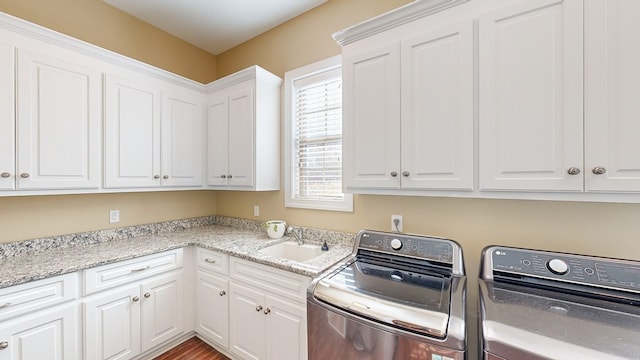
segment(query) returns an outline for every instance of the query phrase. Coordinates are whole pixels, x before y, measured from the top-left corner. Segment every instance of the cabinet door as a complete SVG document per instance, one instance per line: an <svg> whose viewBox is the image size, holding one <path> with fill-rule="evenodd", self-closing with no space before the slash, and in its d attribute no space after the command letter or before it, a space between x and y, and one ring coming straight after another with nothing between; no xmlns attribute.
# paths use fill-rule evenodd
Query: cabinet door
<svg viewBox="0 0 640 360"><path fill-rule="evenodd" d="M228 183L227 177L228 173L229 149L229 109L228 94L224 91L220 91L209 95L207 116L208 120L207 133L207 142L208 150L207 169L208 173L207 178L207 184L212 186L221 187L226 187Z"/></svg>
<svg viewBox="0 0 640 360"><path fill-rule="evenodd" d="M400 57L399 43L352 55L345 54L343 65L343 118L344 183L345 189L371 188L376 189L392 189L400 187Z"/></svg>
<svg viewBox="0 0 640 360"><path fill-rule="evenodd" d="M183 283L182 273L178 273L153 279L142 284L142 288L142 338L142 350L143 352L168 341L184 332Z"/></svg>
<svg viewBox="0 0 640 360"><path fill-rule="evenodd" d="M25 51L18 49L17 64L17 133L18 189L50 189L97 188L100 184L100 167L101 89L101 74L97 71L79 65L75 63Z"/></svg>
<svg viewBox="0 0 640 360"><path fill-rule="evenodd" d="M473 190L474 172L474 129L473 24L472 20L456 25L411 38L402 41L402 92L401 156L402 188L413 189L450 189Z"/></svg>
<svg viewBox="0 0 640 360"><path fill-rule="evenodd" d="M202 271L197 271L197 302L196 331L201 335L227 349L229 345L229 289L228 280L207 273Z"/></svg>
<svg viewBox="0 0 640 360"><path fill-rule="evenodd" d="M250 288L231 282L229 286L230 292L230 346L229 344L230 351L245 359L265 359L265 348L266 344L265 333L265 295Z"/></svg>
<svg viewBox="0 0 640 360"><path fill-rule="evenodd" d="M202 101L202 95L197 92L182 88L174 87L170 91L166 92L163 97L162 140L162 186L203 186L202 179L202 155L203 151L202 142Z"/></svg>
<svg viewBox="0 0 640 360"><path fill-rule="evenodd" d="M107 292L84 301L85 341L85 358L97 360L121 360L133 358L141 352L140 335L140 289L138 284Z"/></svg>
<svg viewBox="0 0 640 360"><path fill-rule="evenodd" d="M266 308L267 312L266 321L266 359L273 360L305 360L307 357L307 333L306 310L304 306L281 300L271 296L266 296Z"/></svg>
<svg viewBox="0 0 640 360"><path fill-rule="evenodd" d="M15 119L14 94L15 90L14 75L14 56L15 48L9 44L0 43L0 190L10 190L15 188Z"/></svg>
<svg viewBox="0 0 640 360"><path fill-rule="evenodd" d="M81 359L78 355L79 344L78 327L78 312L76 303L62 307L42 311L18 318L12 321L0 324L0 342L7 342L7 348L0 351L0 360L68 360Z"/></svg>
<svg viewBox="0 0 640 360"><path fill-rule="evenodd" d="M638 118L640 111L640 53L640 43L637 38L640 31L640 2L632 0L602 0L600 1L585 1L585 147L585 187L587 191L640 191L640 129Z"/></svg>
<svg viewBox="0 0 640 360"><path fill-rule="evenodd" d="M229 118L228 123L229 135L229 161L228 182L231 187L251 189L254 185L255 151L255 131L254 122L255 118L254 109L255 102L254 98L255 86L253 81L249 81L233 89L229 96Z"/></svg>
<svg viewBox="0 0 640 360"><path fill-rule="evenodd" d="M582 63L582 1L532 0L519 2L491 12L481 17L479 23L479 167L481 190L581 191L583 187L583 135L582 84L583 80Z"/></svg>
<svg viewBox="0 0 640 360"><path fill-rule="evenodd" d="M128 187L147 187L160 186L160 93L156 84L120 78L113 75L106 75L105 116L105 187L109 188Z"/></svg>

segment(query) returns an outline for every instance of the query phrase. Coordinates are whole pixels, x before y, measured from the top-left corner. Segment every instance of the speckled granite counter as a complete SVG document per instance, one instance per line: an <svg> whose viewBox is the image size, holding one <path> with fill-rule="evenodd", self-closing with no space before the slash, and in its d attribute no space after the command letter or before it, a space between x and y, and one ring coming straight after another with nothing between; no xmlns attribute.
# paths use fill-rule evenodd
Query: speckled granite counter
<svg viewBox="0 0 640 360"><path fill-rule="evenodd" d="M88 268L186 246L198 246L277 268L312 277L316 276L348 255L352 252L354 238L352 234L332 232L305 228L302 229L309 243L325 240L329 243L329 250L316 258L303 262L296 262L270 255L262 254L258 250L277 243L291 240L288 236L281 239L271 239L260 229L261 223L252 221L214 216L210 217L139 226L78 234L6 244L0 244L0 288L81 270Z"/></svg>

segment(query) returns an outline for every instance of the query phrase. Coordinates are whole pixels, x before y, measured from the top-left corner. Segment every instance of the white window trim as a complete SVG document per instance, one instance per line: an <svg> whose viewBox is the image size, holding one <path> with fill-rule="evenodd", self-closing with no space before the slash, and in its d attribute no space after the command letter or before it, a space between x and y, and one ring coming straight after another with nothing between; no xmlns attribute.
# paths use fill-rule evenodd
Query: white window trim
<svg viewBox="0 0 640 360"><path fill-rule="evenodd" d="M295 104L292 100L293 86L295 80L338 68L342 67L341 55L337 55L287 72L286 71L284 81L285 85L284 94L284 129L285 151L285 207L325 210L351 212L353 211L353 195L348 193L344 193L344 199L340 201L300 200L292 197L293 173L291 167L291 162L294 157L293 137L292 126L292 116Z"/></svg>

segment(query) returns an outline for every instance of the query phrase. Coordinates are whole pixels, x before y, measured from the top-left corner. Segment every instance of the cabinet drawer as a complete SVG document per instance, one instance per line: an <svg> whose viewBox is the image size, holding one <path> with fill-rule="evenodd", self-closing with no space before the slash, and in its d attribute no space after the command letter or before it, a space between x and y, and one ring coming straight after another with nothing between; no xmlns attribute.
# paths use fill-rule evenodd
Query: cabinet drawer
<svg viewBox="0 0 640 360"><path fill-rule="evenodd" d="M306 300L306 290L310 283L310 278L305 276L267 266L236 258L231 257L230 262L230 271L232 279L239 280L251 285L298 302L304 303Z"/></svg>
<svg viewBox="0 0 640 360"><path fill-rule="evenodd" d="M214 251L201 248L197 248L197 264L199 268L225 275L229 275L229 259L228 255Z"/></svg>
<svg viewBox="0 0 640 360"><path fill-rule="evenodd" d="M182 248L169 251L128 260L84 270L84 294L87 295L130 282L175 269L181 268L183 264L183 250Z"/></svg>
<svg viewBox="0 0 640 360"><path fill-rule="evenodd" d="M35 311L77 298L78 288L78 276L76 272L64 275L31 282L6 288L0 290L0 322L16 316Z"/></svg>

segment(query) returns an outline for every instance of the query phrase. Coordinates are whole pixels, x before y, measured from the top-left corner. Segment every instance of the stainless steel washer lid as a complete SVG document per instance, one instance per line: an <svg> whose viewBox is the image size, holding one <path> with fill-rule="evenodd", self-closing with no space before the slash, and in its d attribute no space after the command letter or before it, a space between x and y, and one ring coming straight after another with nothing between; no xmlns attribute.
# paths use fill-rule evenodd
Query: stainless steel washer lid
<svg viewBox="0 0 640 360"><path fill-rule="evenodd" d="M426 271L406 270L391 268L364 260L356 260L339 271L320 280L312 293L314 298L365 317L411 331L438 338L446 338L449 316L451 277Z"/></svg>
<svg viewBox="0 0 640 360"><path fill-rule="evenodd" d="M640 359L640 308L637 306L534 288L527 286L480 281L480 307L482 324L483 346L487 352L510 359L522 358L527 353L527 359L572 359L591 360L612 359Z"/></svg>

